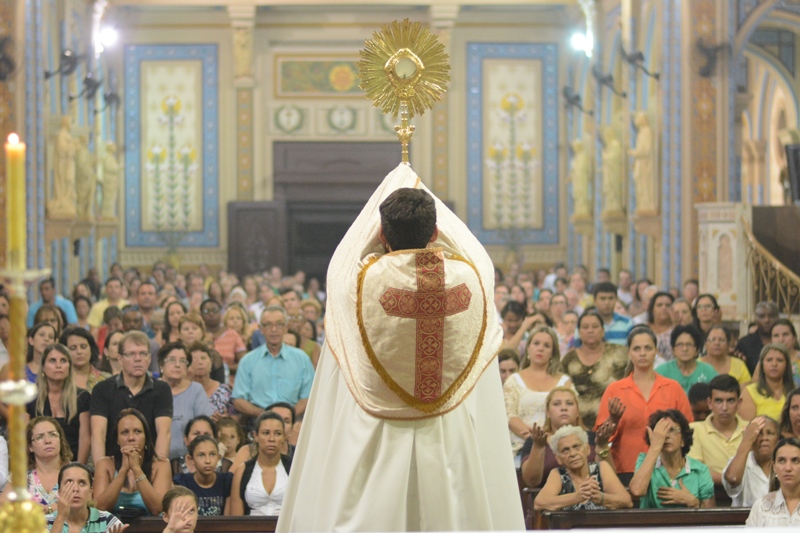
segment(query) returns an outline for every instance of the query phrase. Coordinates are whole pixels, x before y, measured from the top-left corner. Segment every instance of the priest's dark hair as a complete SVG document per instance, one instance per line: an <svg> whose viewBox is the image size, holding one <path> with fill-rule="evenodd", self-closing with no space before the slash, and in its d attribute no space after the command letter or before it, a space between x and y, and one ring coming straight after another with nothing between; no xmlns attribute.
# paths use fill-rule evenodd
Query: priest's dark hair
<svg viewBox="0 0 800 533"><path fill-rule="evenodd" d="M393 251L411 249L421 249L426 248L436 228L436 207L433 198L425 190L409 188L400 188L389 195L380 205L381 225L385 238Z"/></svg>

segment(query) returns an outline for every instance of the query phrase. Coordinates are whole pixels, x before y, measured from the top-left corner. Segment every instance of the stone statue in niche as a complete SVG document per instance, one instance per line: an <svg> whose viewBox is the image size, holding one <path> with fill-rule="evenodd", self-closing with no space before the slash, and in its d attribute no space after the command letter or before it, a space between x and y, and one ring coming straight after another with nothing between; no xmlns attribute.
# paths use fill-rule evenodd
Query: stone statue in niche
<svg viewBox="0 0 800 533"><path fill-rule="evenodd" d="M634 158L633 169L633 174L636 202L636 213L652 215L657 214L655 199L655 175L653 135L647 116L644 112L638 112L635 117L634 122L637 132L635 147L628 153Z"/></svg>
<svg viewBox="0 0 800 533"><path fill-rule="evenodd" d="M79 137L76 155L76 181L77 203L77 215L79 220L90 220L94 214L97 183L96 168L96 157L89 151L88 142L88 138L85 134Z"/></svg>
<svg viewBox="0 0 800 533"><path fill-rule="evenodd" d="M112 142L108 142L106 150L106 155L103 161L103 178L101 184L102 194L101 219L106 220L117 220L117 206L120 177L120 166L118 162L116 153L117 151L116 145Z"/></svg>
<svg viewBox="0 0 800 533"><path fill-rule="evenodd" d="M56 136L55 149L55 158L53 188L53 194L47 205L47 213L50 218L59 219L70 219L76 216L76 164L75 160L76 150L76 142L71 132L72 126L72 116L64 115L61 119L61 126Z"/></svg>
<svg viewBox="0 0 800 533"><path fill-rule="evenodd" d="M253 47L253 29L248 27L239 27L234 29L233 42L234 40L234 73L236 78L248 77L252 77Z"/></svg>
<svg viewBox="0 0 800 533"><path fill-rule="evenodd" d="M592 215L590 195L590 184L592 172L592 167L590 155L587 150L587 140L578 138L572 142L573 156L570 178L572 185L573 211L575 219L589 219Z"/></svg>
<svg viewBox="0 0 800 533"><path fill-rule="evenodd" d="M602 176L602 189L604 200L604 214L615 216L620 216L624 214L623 201L623 152L621 143L615 130L612 126L606 126L603 132L603 139L605 146L602 152L602 161L603 165Z"/></svg>

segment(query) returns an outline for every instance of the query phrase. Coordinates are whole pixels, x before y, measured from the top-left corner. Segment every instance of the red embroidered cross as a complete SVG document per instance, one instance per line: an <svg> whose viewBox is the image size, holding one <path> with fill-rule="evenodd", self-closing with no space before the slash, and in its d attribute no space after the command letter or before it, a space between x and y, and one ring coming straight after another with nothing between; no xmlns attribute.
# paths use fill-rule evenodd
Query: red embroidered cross
<svg viewBox="0 0 800 533"><path fill-rule="evenodd" d="M463 283L451 289L445 289L445 279L444 262L441 252L432 252L417 253L416 263L417 291L389 288L381 295L380 304L389 316L416 319L416 352L414 397L423 402L428 403L436 400L441 393L442 385L444 318L467 310L471 299L471 290Z"/></svg>

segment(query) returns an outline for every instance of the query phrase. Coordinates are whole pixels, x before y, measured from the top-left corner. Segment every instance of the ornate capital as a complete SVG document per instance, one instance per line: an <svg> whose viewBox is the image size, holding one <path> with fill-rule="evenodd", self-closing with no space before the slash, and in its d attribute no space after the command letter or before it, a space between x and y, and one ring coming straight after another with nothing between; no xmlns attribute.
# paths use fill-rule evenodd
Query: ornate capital
<svg viewBox="0 0 800 533"><path fill-rule="evenodd" d="M234 28L240 27L253 28L255 23L256 10L256 6L251 4L252 5L228 5L227 9L229 17Z"/></svg>

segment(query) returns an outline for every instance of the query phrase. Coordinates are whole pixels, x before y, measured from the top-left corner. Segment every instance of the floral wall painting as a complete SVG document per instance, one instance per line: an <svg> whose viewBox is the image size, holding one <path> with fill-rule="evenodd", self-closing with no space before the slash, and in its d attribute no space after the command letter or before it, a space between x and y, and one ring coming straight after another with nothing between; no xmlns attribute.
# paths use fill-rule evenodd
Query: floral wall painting
<svg viewBox="0 0 800 533"><path fill-rule="evenodd" d="M467 104L468 202L467 221L471 230L484 244L510 246L537 244L558 244L560 237L559 214L560 200L558 152L559 127L558 114L558 46L551 43L468 43L467 48Z"/></svg>
<svg viewBox="0 0 800 533"><path fill-rule="evenodd" d="M145 112L142 123L142 185L143 205L148 207L142 213L142 228L146 231L196 231L202 228L201 184L197 178L199 174L197 162L202 160L203 151L199 119L201 66L199 62L186 63L158 62L149 62L142 65L142 83Z"/></svg>
<svg viewBox="0 0 800 533"><path fill-rule="evenodd" d="M215 247L219 245L219 206L218 69L216 45L130 45L125 49L125 100L127 112L125 119L125 240L128 247L165 247L171 250L181 247Z"/></svg>
<svg viewBox="0 0 800 533"><path fill-rule="evenodd" d="M541 126L542 101L534 96L541 93L541 61L486 59L484 63L484 144L485 167L483 185L484 206L483 213L483 228L493 230L542 228L542 201Z"/></svg>

